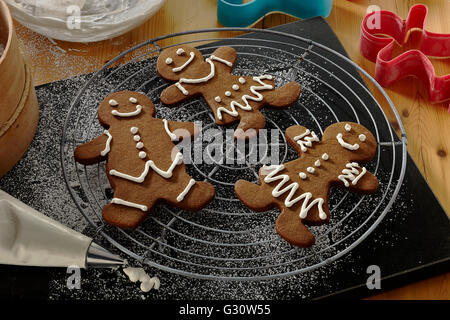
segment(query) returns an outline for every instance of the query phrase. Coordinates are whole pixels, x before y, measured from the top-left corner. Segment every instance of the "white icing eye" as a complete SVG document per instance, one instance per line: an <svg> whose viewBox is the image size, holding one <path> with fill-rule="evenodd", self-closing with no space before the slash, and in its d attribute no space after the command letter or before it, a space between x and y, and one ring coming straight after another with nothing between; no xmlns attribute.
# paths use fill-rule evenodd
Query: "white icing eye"
<svg viewBox="0 0 450 320"><path fill-rule="evenodd" d="M231 96L231 92L230 91L226 91L225 94L225 96L230 97Z"/></svg>
<svg viewBox="0 0 450 320"><path fill-rule="evenodd" d="M240 82L238 83L245 84L246 80L242 77L240 77L238 81Z"/></svg>
<svg viewBox="0 0 450 320"><path fill-rule="evenodd" d="M322 159L326 161L330 158L329 157L327 153L325 153L322 155Z"/></svg>
<svg viewBox="0 0 450 320"><path fill-rule="evenodd" d="M366 136L364 134L360 134L359 136L359 140L362 142L364 142L366 140Z"/></svg>
<svg viewBox="0 0 450 320"><path fill-rule="evenodd" d="M232 89L236 91L239 90L239 86L236 84L235 83L232 87Z"/></svg>
<svg viewBox="0 0 450 320"><path fill-rule="evenodd" d="M185 50L181 48L179 48L176 52L177 55L181 55L186 52L185 51Z"/></svg>
<svg viewBox="0 0 450 320"><path fill-rule="evenodd" d="M145 145L141 142L139 142L136 144L136 148L138 149L142 149L144 146Z"/></svg>
<svg viewBox="0 0 450 320"><path fill-rule="evenodd" d="M139 139L141 139L139 135L135 135L133 138L133 140L137 142L141 140Z"/></svg>
<svg viewBox="0 0 450 320"><path fill-rule="evenodd" d="M133 97L130 97L129 100L131 103L136 104L137 103L137 99Z"/></svg>
<svg viewBox="0 0 450 320"><path fill-rule="evenodd" d="M168 66L169 65L173 63L173 59L169 57L165 60L165 62Z"/></svg>
<svg viewBox="0 0 450 320"><path fill-rule="evenodd" d="M118 106L118 102L116 100L112 99L109 100L109 105L113 107L114 107Z"/></svg>
<svg viewBox="0 0 450 320"><path fill-rule="evenodd" d="M132 134L136 134L138 132L138 128L136 127L131 127L130 131L131 131Z"/></svg>
<svg viewBox="0 0 450 320"><path fill-rule="evenodd" d="M316 170L312 167L308 167L307 170L307 172L312 173L316 172L314 171Z"/></svg>
<svg viewBox="0 0 450 320"><path fill-rule="evenodd" d="M304 172L300 172L299 174L300 178L304 180L305 178L306 180L307 176Z"/></svg>
<svg viewBox="0 0 450 320"><path fill-rule="evenodd" d="M351 126L348 124L347 124L344 126L345 130L349 132L351 130Z"/></svg>
<svg viewBox="0 0 450 320"><path fill-rule="evenodd" d="M220 103L221 102L221 98L218 96L216 96L215 99L216 102Z"/></svg>

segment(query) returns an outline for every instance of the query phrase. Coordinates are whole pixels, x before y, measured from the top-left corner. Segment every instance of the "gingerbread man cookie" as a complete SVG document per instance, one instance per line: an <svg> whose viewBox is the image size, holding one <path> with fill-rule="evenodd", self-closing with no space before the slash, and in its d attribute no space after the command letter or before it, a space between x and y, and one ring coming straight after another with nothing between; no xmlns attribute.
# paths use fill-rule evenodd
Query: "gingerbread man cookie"
<svg viewBox="0 0 450 320"><path fill-rule="evenodd" d="M230 47L220 47L205 60L200 51L195 48L183 45L170 48L163 50L157 60L157 71L164 79L177 82L162 92L160 99L164 104L172 105L200 95L204 98L214 113L216 123L220 125L227 125L238 121L240 122L235 133L235 138L246 138L253 135L260 129L265 127L265 118L259 110L266 105L282 108L287 107L297 100L300 94L300 86L296 82L291 82L276 90L274 80L271 75L263 75L251 77L247 76L240 76L231 74L236 58L236 50Z"/></svg>
<svg viewBox="0 0 450 320"><path fill-rule="evenodd" d="M301 247L309 247L315 243L315 238L305 225L320 225L328 222L330 218L328 204L329 194L331 186L346 188L352 191L369 194L375 192L378 187L378 181L376 177L360 164L370 161L376 153L376 141L370 131L358 123L340 122L327 127L321 141L313 131L301 126L292 126L287 129L285 134L288 142L300 155L298 159L282 164L262 167L259 173L259 185L243 180L236 181L235 191L240 200L249 208L256 211L266 211L275 206L280 209L281 213L276 222L276 230L281 237L293 245Z"/></svg>
<svg viewBox="0 0 450 320"><path fill-rule="evenodd" d="M79 163L88 165L107 160L106 166L107 176L114 191L113 200L103 208L102 214L105 221L112 225L125 228L136 228L144 219L158 201L162 200L171 205L185 210L196 211L201 209L213 199L215 191L212 185L207 182L196 181L187 174L185 166L182 160L182 155L173 143L181 139L190 138L198 134L198 128L191 122L177 122L154 118L155 109L151 100L146 96L137 92L121 91L110 95L101 102L98 112L98 118L101 125L106 129L103 134L84 144L79 146L75 150L75 158Z"/></svg>

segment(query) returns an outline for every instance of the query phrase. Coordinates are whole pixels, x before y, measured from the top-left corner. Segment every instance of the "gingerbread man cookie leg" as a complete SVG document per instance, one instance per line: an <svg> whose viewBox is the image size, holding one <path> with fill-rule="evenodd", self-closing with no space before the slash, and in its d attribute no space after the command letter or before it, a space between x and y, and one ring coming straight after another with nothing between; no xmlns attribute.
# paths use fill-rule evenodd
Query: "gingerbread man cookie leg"
<svg viewBox="0 0 450 320"><path fill-rule="evenodd" d="M276 222L276 230L279 235L285 240L295 246L304 248L312 246L315 242L315 238L314 236L303 223L301 219L300 220L298 216L298 212L292 209L288 208L283 208L279 217Z"/></svg>
<svg viewBox="0 0 450 320"><path fill-rule="evenodd" d="M184 210L193 211L197 210L204 207L213 200L215 192L214 187L209 183L205 181L196 181L189 176L185 175L188 177L188 181L185 185L180 188L176 192L162 196L165 201L172 205L180 208Z"/></svg>
<svg viewBox="0 0 450 320"><path fill-rule="evenodd" d="M134 229L136 226L141 224L147 216L149 211L154 205L154 201L150 199L132 199L129 194L121 195L122 193L115 192L114 196L110 203L105 206L102 211L102 217L108 224L127 229Z"/></svg>
<svg viewBox="0 0 450 320"><path fill-rule="evenodd" d="M256 111L252 113L242 112L240 116L240 122L234 133L234 137L240 139L247 139L251 137L256 135L259 129L261 129L265 127L266 120L260 111Z"/></svg>

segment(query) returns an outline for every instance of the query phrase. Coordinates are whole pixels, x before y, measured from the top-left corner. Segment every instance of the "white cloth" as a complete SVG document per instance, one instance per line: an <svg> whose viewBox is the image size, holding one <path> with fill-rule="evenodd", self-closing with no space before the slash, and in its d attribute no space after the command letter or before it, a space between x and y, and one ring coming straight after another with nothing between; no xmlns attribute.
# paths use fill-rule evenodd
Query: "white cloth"
<svg viewBox="0 0 450 320"><path fill-rule="evenodd" d="M82 268L86 268L86 253L92 241L92 239L67 227L37 211L21 202L17 199L0 190L0 264L61 267L76 266Z"/></svg>

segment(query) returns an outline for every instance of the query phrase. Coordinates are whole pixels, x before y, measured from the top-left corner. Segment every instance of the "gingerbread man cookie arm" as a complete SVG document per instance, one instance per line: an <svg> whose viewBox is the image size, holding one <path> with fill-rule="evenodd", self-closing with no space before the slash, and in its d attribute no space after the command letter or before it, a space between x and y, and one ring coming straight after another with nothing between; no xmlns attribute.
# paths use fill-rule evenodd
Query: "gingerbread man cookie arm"
<svg viewBox="0 0 450 320"><path fill-rule="evenodd" d="M183 84L182 86L177 82L164 90L161 94L160 99L163 104L168 105L173 105L181 102L191 97L197 93L194 94L194 90L196 92L196 87L188 84Z"/></svg>
<svg viewBox="0 0 450 320"><path fill-rule="evenodd" d="M285 136L287 141L297 152L300 156L302 153L306 153L313 148L314 145L320 143L320 140L314 131L299 125L289 127L286 131Z"/></svg>
<svg viewBox="0 0 450 320"><path fill-rule="evenodd" d="M222 65L226 68L229 68L230 72L233 69L235 61L237 57L237 54L235 49L231 47L225 46L219 48L215 50L211 56L209 58L214 62L219 62L221 63L216 63L217 66Z"/></svg>
<svg viewBox="0 0 450 320"><path fill-rule="evenodd" d="M172 141L178 141L182 139L187 139L198 136L199 132L199 127L195 123L191 122L180 122L168 120L163 120L164 124L164 128L167 134L171 137Z"/></svg>
<svg viewBox="0 0 450 320"><path fill-rule="evenodd" d="M342 171L340 175L337 176L334 182L338 185L343 188L347 188L354 192L365 194L371 194L375 193L378 187L379 182L375 175L370 172L363 166L355 162L349 162Z"/></svg>
<svg viewBox="0 0 450 320"><path fill-rule="evenodd" d="M88 142L77 147L74 152L74 155L78 162L84 165L89 165L97 163L103 161L106 157L110 149L112 141L112 137L106 129L103 135L101 135Z"/></svg>
<svg viewBox="0 0 450 320"><path fill-rule="evenodd" d="M295 82L290 82L279 88L275 90L266 92L264 95L265 100L269 105L273 107L284 108L288 107L298 99L300 95L301 89L300 85Z"/></svg>

